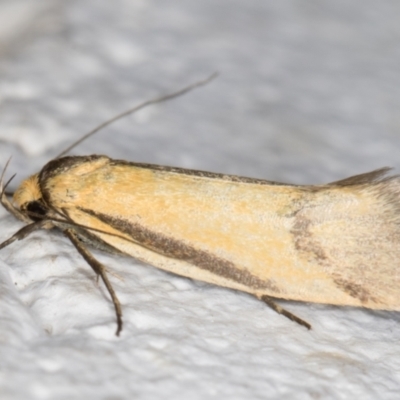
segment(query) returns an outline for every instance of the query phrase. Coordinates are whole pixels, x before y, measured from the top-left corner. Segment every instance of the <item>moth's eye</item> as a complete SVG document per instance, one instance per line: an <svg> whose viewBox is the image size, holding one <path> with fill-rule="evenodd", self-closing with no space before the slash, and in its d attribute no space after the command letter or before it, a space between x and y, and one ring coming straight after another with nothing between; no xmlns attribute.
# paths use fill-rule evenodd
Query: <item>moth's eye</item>
<svg viewBox="0 0 400 400"><path fill-rule="evenodd" d="M41 202L37 201L31 201L24 207L27 212L29 217L34 221L38 221L42 219L38 216L44 216L47 212L47 210ZM30 213L37 214L35 215L31 215Z"/></svg>

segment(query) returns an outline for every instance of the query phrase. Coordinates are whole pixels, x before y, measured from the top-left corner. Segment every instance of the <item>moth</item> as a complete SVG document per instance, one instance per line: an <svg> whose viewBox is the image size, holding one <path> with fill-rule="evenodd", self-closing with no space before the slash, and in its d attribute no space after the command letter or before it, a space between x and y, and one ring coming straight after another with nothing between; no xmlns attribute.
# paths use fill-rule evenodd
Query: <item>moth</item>
<svg viewBox="0 0 400 400"><path fill-rule="evenodd" d="M88 251L88 246L114 253L126 255L175 274L252 294L279 313L310 329L311 325L278 305L275 299L280 299L387 310L400 310L400 200L400 176L387 176L386 168L323 185L301 186L217 173L116 160L100 155L59 157L47 163L40 172L23 181L16 191L11 202L5 194L5 186L1 182L1 203L13 215L28 224L0 245L0 249L38 229L59 228L103 281L113 301L117 320L117 336L122 330L122 312L118 298L108 278L106 268Z"/></svg>

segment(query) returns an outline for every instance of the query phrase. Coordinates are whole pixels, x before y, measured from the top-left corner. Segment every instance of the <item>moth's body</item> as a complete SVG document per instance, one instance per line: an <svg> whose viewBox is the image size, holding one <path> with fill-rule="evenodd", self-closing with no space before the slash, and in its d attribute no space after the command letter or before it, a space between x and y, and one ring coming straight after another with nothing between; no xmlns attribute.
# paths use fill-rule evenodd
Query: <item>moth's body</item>
<svg viewBox="0 0 400 400"><path fill-rule="evenodd" d="M14 203L29 218L28 210L40 206L41 213L80 224L81 228L68 225L81 238L106 249L115 250L176 274L251 293L260 298L264 295L285 299L341 305L362 306L374 309L400 310L400 179L396 177L382 178L383 170L320 186L291 186L267 181L114 160L104 156L63 157L48 163L39 174L24 181L14 195ZM64 230L66 225L59 222L52 222Z"/></svg>
<svg viewBox="0 0 400 400"><path fill-rule="evenodd" d="M6 197L2 174L0 181L0 202L10 213L27 224L9 239L0 244L1 249L39 229L59 227L104 283L112 299L117 319L117 336L122 329L122 310L117 296L108 278L106 267L93 257L85 245L90 244L103 250L125 254L176 274L253 294L279 313L310 329L310 325L276 304L274 298L350 306L361 306L373 309L400 310L400 176L385 177L386 168L321 186L296 186L255 179L115 160L96 155L92 156L58 158L50 162L37 174L23 181L14 195L14 204ZM146 101L104 122L66 149L59 157L107 125L146 106L177 97L214 79L214 75L170 94Z"/></svg>

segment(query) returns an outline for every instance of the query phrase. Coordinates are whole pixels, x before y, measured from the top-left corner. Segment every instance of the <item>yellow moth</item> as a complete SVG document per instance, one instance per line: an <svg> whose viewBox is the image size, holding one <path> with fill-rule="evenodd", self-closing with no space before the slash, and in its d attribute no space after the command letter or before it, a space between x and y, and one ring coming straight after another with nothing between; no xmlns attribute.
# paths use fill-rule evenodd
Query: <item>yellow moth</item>
<svg viewBox="0 0 400 400"><path fill-rule="evenodd" d="M122 313L118 299L107 276L106 268L92 256L86 245L92 245L103 250L130 256L175 274L250 293L265 302L276 311L309 328L309 324L277 305L273 299L282 299L375 309L400 310L400 177L386 176L387 168L324 185L299 186L229 175L116 160L100 155L78 157L68 156L52 160L38 173L25 180L15 192L12 203L8 200L2 184L1 202L7 210L28 224L0 246L0 248L25 237L36 229L60 228L104 282L113 300L117 317L117 335L122 330Z"/></svg>

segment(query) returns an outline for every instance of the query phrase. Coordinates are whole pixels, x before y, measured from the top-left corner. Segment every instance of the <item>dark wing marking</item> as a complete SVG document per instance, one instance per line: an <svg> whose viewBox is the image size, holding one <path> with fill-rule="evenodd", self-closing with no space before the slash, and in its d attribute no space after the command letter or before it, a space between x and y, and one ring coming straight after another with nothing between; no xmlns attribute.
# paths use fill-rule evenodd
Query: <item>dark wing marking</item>
<svg viewBox="0 0 400 400"><path fill-rule="evenodd" d="M153 231L137 223L133 223L120 217L111 216L88 209L82 208L78 208L82 211L111 226L115 229L128 235L137 243L146 248L164 256L185 261L197 267L211 272L219 276L255 289L266 289L275 293L279 293L279 289L274 284L271 280L262 280L252 274L248 271L237 268L232 262L216 256L206 251L198 249L184 242Z"/></svg>

